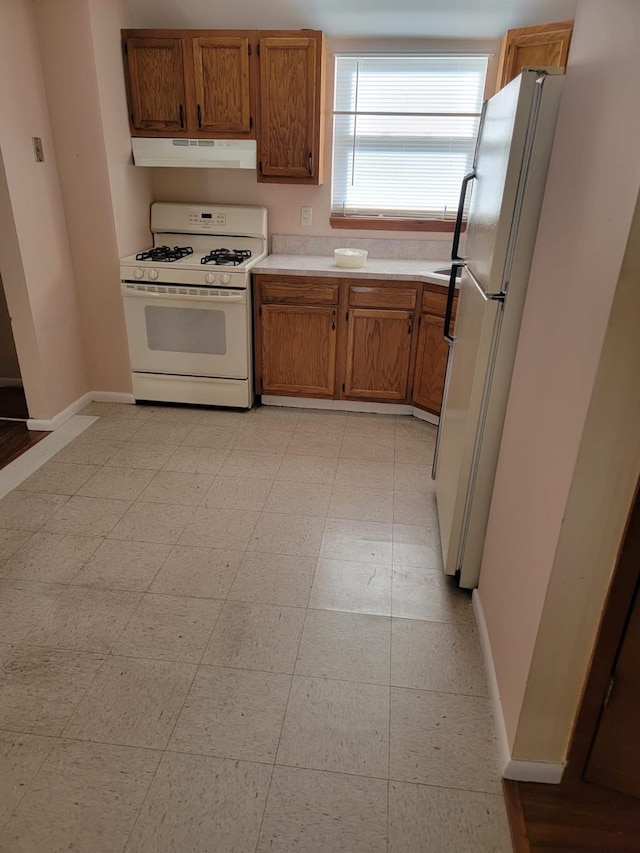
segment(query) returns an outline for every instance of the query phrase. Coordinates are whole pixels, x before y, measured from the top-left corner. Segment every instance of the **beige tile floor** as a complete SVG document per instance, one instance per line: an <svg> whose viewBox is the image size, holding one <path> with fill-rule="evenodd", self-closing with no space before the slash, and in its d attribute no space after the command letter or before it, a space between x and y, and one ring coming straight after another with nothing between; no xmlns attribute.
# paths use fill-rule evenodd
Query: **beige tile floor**
<svg viewBox="0 0 640 853"><path fill-rule="evenodd" d="M470 597L450 584L442 572L430 463L434 449L435 428L411 418L273 409L242 413L164 407L93 404L84 412L100 419L0 502L0 851L42 853L73 849L85 853L332 853L487 853L510 850L498 773L492 719Z"/></svg>

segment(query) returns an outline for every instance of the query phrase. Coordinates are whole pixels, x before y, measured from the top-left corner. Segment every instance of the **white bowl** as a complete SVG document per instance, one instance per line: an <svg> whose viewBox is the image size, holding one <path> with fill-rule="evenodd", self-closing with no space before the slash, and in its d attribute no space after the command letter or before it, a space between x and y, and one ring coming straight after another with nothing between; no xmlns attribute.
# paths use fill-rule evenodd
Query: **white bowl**
<svg viewBox="0 0 640 853"><path fill-rule="evenodd" d="M340 248L334 250L335 263L340 267L349 268L357 268L363 266L368 256L368 250L353 248Z"/></svg>

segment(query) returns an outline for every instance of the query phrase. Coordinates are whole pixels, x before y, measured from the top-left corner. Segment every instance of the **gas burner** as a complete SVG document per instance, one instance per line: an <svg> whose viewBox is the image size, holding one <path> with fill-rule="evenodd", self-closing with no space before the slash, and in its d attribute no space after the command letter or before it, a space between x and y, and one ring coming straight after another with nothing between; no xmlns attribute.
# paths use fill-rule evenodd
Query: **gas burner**
<svg viewBox="0 0 640 853"><path fill-rule="evenodd" d="M175 247L171 248L163 245L140 253L136 255L136 260L143 261L147 260L163 262L174 262L194 253L192 247Z"/></svg>
<svg viewBox="0 0 640 853"><path fill-rule="evenodd" d="M206 264L211 263L217 265L232 265L237 266L252 256L250 250L230 250L225 248L221 248L212 251L201 259L201 264Z"/></svg>

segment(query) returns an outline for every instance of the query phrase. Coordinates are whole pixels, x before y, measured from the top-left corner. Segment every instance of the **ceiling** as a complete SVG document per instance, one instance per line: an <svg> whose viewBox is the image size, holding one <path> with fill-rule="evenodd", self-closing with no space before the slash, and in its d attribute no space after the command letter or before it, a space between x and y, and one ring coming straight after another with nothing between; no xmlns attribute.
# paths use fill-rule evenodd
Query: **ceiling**
<svg viewBox="0 0 640 853"><path fill-rule="evenodd" d="M497 38L511 28L574 18L578 0L130 0L135 26L153 28L198 28L221 29L225 28L288 29L309 28L323 30L329 37L446 38Z"/></svg>

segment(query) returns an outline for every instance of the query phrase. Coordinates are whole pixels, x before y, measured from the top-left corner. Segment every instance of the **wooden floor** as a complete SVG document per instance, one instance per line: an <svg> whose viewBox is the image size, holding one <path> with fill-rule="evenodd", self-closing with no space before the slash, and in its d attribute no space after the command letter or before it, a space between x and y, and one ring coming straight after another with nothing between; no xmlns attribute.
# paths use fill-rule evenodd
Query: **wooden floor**
<svg viewBox="0 0 640 853"><path fill-rule="evenodd" d="M0 421L0 470L7 465L47 435L47 432L41 432L29 431L23 422Z"/></svg>
<svg viewBox="0 0 640 853"><path fill-rule="evenodd" d="M615 853L619 851L640 851L640 800L585 783L550 785L517 782L504 780L505 797L515 853L568 853L573 850L579 853Z"/></svg>

